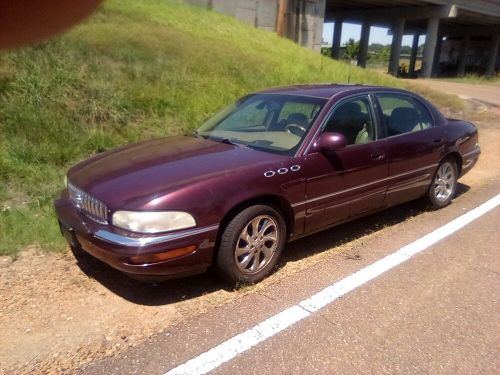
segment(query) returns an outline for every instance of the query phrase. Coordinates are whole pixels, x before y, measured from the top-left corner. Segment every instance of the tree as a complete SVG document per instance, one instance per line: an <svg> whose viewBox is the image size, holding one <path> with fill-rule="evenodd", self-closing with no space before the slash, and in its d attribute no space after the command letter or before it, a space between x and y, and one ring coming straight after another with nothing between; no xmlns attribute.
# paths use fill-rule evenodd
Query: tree
<svg viewBox="0 0 500 375"><path fill-rule="evenodd" d="M378 62L388 62L389 60L391 46L389 45L375 44L371 44L368 49L370 54L371 61Z"/></svg>
<svg viewBox="0 0 500 375"><path fill-rule="evenodd" d="M356 59L359 52L359 48L360 46L359 41L355 41L355 40L351 38L346 42L345 47L345 52L344 57L349 60L354 60Z"/></svg>
<svg viewBox="0 0 500 375"><path fill-rule="evenodd" d="M412 50L411 46L406 46L406 45L401 47L400 54L405 55L410 55L411 53L411 48Z"/></svg>
<svg viewBox="0 0 500 375"><path fill-rule="evenodd" d="M321 54L328 57L331 57L331 52L332 48L330 47L321 47Z"/></svg>

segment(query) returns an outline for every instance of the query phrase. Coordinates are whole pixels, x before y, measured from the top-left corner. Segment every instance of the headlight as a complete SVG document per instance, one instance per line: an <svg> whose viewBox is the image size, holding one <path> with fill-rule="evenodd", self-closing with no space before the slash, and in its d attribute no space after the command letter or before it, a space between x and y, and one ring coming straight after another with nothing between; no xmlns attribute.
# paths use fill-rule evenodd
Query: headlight
<svg viewBox="0 0 500 375"><path fill-rule="evenodd" d="M155 233L196 227L196 223L194 219L189 213L177 211L151 211L147 212L143 211L116 211L112 217L112 222L115 226L135 232L148 233Z"/></svg>

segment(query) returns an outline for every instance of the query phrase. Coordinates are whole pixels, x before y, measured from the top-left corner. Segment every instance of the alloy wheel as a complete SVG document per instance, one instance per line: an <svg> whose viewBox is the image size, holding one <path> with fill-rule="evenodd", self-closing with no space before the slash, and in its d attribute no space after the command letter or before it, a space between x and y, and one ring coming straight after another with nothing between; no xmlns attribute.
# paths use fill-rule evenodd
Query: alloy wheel
<svg viewBox="0 0 500 375"><path fill-rule="evenodd" d="M441 201L445 201L451 196L453 192L456 179L455 176L455 171L452 165L448 162L444 162L439 168L436 174L434 182L434 194L437 200Z"/></svg>
<svg viewBox="0 0 500 375"><path fill-rule="evenodd" d="M276 251L279 238L279 231L277 222L274 218L268 215L259 215L248 222L242 230L236 243L235 254L235 258L238 269L242 272L248 274L256 273L263 269L272 259Z"/></svg>

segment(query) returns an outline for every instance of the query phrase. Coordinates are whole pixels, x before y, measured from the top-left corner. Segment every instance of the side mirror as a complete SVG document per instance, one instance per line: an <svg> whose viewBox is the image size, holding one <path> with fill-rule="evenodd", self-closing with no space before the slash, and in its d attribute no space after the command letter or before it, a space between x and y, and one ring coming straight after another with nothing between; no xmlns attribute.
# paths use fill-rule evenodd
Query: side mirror
<svg viewBox="0 0 500 375"><path fill-rule="evenodd" d="M320 135L315 141L312 146L310 152L331 152L340 150L346 147L346 139L344 135L338 133L330 132L325 132Z"/></svg>

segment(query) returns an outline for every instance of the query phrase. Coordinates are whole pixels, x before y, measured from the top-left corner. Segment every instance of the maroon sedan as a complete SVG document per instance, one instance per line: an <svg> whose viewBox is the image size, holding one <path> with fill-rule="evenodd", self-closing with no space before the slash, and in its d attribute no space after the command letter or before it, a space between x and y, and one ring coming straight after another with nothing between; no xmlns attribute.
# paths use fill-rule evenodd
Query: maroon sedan
<svg viewBox="0 0 500 375"><path fill-rule="evenodd" d="M230 281L252 283L262 279L272 271L286 243L343 222L408 201L424 197L434 209L448 205L455 193L458 179L473 167L480 154L477 129L471 123L446 118L424 98L403 90L359 85L313 85L273 89L249 95L222 110L202 125L193 136L182 136L143 142L109 151L82 162L69 170L67 187L55 204L61 229L71 245L88 253L117 269L136 277L174 277L203 272L213 263Z"/></svg>

